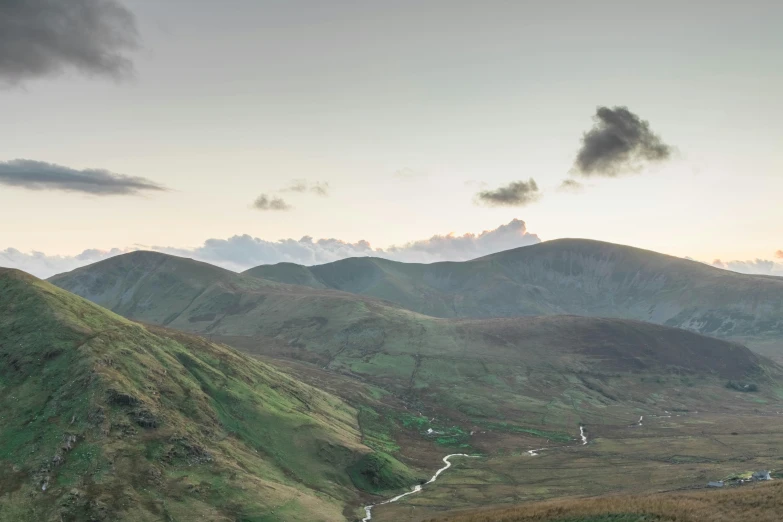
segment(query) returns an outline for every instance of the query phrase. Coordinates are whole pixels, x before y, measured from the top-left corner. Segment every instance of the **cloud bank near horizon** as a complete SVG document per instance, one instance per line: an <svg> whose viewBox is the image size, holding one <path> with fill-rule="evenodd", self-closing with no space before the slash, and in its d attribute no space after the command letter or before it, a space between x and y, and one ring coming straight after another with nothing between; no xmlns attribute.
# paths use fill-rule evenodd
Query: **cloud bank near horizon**
<svg viewBox="0 0 783 522"><path fill-rule="evenodd" d="M770 275L783 277L783 263L770 260L760 259L758 258L754 260L737 260L724 262L719 259L714 260L711 265L715 267L745 274L758 275Z"/></svg>
<svg viewBox="0 0 783 522"><path fill-rule="evenodd" d="M20 269L42 278L65 272L118 255L136 250L151 250L195 259L236 271L241 271L263 264L289 262L306 265L322 264L350 257L376 256L398 261L427 263L441 261L463 261L518 247L541 243L539 236L528 231L524 221L515 219L507 224L478 233L435 235L431 237L385 248L373 248L369 242L364 240L353 243L333 238L315 239L309 236L299 239L265 240L245 234L223 239L211 238L196 248L176 248L164 246L117 248L107 251L89 249L76 256L47 255L41 252L25 253L13 248L0 250L0 266Z"/></svg>

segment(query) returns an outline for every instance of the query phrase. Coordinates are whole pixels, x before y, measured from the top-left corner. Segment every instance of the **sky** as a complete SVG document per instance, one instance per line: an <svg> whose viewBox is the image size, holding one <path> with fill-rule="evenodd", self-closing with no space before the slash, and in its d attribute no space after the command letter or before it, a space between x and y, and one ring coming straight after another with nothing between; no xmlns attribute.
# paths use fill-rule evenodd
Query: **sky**
<svg viewBox="0 0 783 522"><path fill-rule="evenodd" d="M742 271L783 274L783 204L783 96L783 33L779 29L783 4L767 1L730 2L554 1L389 1L139 0L20 0L0 9L0 263L44 276L131 249L148 248L201 258L235 269L262 262L292 261L313 264L351 255L381 255L408 261L458 260L553 238L582 237L632 245Z"/></svg>

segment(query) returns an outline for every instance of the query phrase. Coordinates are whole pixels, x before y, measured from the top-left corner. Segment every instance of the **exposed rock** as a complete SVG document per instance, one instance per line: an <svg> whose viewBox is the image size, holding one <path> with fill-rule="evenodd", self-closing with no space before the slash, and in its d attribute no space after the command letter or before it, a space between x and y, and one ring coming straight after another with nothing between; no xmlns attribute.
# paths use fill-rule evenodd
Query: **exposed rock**
<svg viewBox="0 0 783 522"><path fill-rule="evenodd" d="M155 414L150 411L146 409L139 409L133 413L132 417L135 422L141 427L151 429L158 428L160 424L160 420Z"/></svg>
<svg viewBox="0 0 783 522"><path fill-rule="evenodd" d="M111 404L122 406L138 406L141 402L138 398L126 393L120 392L111 388L108 393L107 401Z"/></svg>

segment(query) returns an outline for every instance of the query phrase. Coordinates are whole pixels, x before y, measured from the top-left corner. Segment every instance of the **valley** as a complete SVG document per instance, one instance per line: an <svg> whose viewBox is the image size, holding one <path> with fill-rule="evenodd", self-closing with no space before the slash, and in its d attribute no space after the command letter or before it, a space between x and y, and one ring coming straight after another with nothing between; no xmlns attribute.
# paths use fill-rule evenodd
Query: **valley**
<svg viewBox="0 0 783 522"><path fill-rule="evenodd" d="M705 501L718 492L706 489L707 482L726 479L764 469L781 469L783 461L779 451L783 417L774 411L763 408L746 413L737 412L722 414L701 411L650 418L643 427L628 425L588 425L589 445L576 444L539 452L537 456L530 456L524 447L508 450L479 459L462 460L437 482L417 495L378 509L372 519L381 522L440 520L513 521L517 518L502 518L514 513L535 512L536 503L552 499L611 499L623 495L686 491L702 492ZM524 518L518 520L580 520L581 513L576 507L570 517L566 511L553 511L547 516ZM604 506L608 513L629 514L619 498L615 508ZM665 518L662 520L721 520L717 518ZM637 517L654 512L649 505L637 512ZM484 512L492 512L492 505L503 515L494 518ZM469 515L475 506L485 506L482 511ZM628 518L635 522L642 518Z"/></svg>
<svg viewBox="0 0 783 522"><path fill-rule="evenodd" d="M392 480L399 500L373 509L372 520L424 520L445 510L616 492L638 493L704 486L707 481L758 467L782 466L774 454L783 411L783 374L779 365L736 342L636 320L567 315L484 318L446 318L424 315L387 300L330 289L265 280L176 257L142 252L120 257L56 277L52 281L132 319L192 332L212 341L228 344L270 363L295 378L340 397L356 409L362 442L380 454L390 455L425 478L441 468L443 456L451 454L481 455L481 459L457 460L446 473L414 495L403 495L418 483ZM371 495L346 507L355 521L365 516L363 507L396 497L380 494L373 481L356 484ZM584 426L590 443L583 446L579 426Z"/></svg>

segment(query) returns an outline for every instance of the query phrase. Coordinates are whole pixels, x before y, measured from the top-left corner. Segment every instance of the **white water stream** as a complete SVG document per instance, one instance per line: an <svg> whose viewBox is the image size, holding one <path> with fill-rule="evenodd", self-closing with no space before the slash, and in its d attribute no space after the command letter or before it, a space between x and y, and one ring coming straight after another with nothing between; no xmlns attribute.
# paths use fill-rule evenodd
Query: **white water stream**
<svg viewBox="0 0 783 522"><path fill-rule="evenodd" d="M362 522L370 522L372 518L372 509L375 507L396 502L407 496L415 494L421 491L423 487L436 481L441 474L451 467L452 464L450 460L453 457L477 458L480 457L476 455L460 454L452 454L444 457L443 460L445 466L436 471L432 478L423 485L415 485L411 491L399 495L391 499L376 504L370 505L364 507L366 516L362 520ZM582 445L588 445L588 440L583 426L580 425L580 434ZM542 448L535 450L529 450L528 453L531 456L538 456L538 452L547 448Z"/></svg>
<svg viewBox="0 0 783 522"><path fill-rule="evenodd" d="M411 491L404 493L386 501L377 504L365 506L366 517L362 519L362 522L369 522L372 518L372 509L377 506L393 503L407 496L420 492L423 487L436 481L441 474L451 467L452 464L450 460L453 457L477 458L478 456L463 454L452 454L444 457L443 460L445 466L436 471L432 478L423 485L416 485Z"/></svg>

